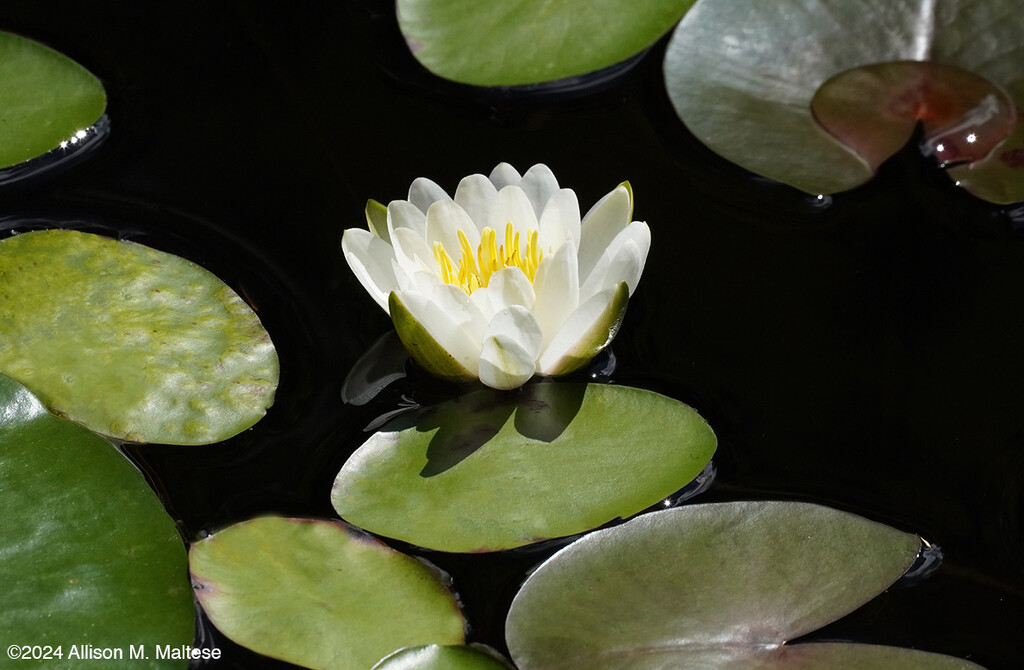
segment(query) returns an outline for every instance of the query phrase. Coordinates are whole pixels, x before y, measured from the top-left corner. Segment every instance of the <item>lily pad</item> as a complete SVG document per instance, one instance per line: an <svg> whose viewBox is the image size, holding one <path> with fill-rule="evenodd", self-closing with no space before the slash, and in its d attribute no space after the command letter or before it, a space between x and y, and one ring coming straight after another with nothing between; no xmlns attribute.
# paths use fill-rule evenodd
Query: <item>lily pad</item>
<svg viewBox="0 0 1024 670"><path fill-rule="evenodd" d="M895 0L886 4L865 0L784 0L768 3L721 0L699 4L677 25L665 57L665 82L676 112L695 136L717 153L747 169L814 194L848 190L870 179L879 163L903 146L915 121L922 120L930 134L923 149L933 151L944 137L963 149L980 139L970 153L957 156L936 155L943 164L965 159L992 165L963 176L963 167L953 176L978 196L1002 204L1024 199L1024 168L1007 156L1006 138L1022 122L1015 110L1024 107L1024 70L1020 67L1019 46L1024 39L1024 26L1014 0L971 1ZM812 99L832 98L831 118L846 129L838 134L848 146L821 127L812 112Z"/></svg>
<svg viewBox="0 0 1024 670"><path fill-rule="evenodd" d="M197 598L214 625L230 639L259 653L310 668L365 670L400 648L430 644L461 644L464 640L464 621L454 599L437 574L420 562L391 549L366 535L332 521L261 517L226 528L194 544L188 556Z"/></svg>
<svg viewBox="0 0 1024 670"><path fill-rule="evenodd" d="M712 430L692 408L659 394L629 387L562 383L536 383L513 392L479 391L393 421L363 444L344 465L335 482L331 501L342 518L372 532L438 550L458 552L494 551L583 532L613 520L634 515L683 487L701 472L715 452L716 440Z"/></svg>
<svg viewBox="0 0 1024 670"><path fill-rule="evenodd" d="M37 398L15 381L0 374L0 507L3 511L3 532L0 536L0 584L3 588L0 627L8 644L51 646L51 662L34 660L29 650L23 658L35 667L88 668L187 668L185 660L156 660L153 650L156 645L176 647L192 643L195 613L188 586L184 546L176 528L139 472L110 445L86 429L48 413ZM92 650L119 649L124 658L93 657ZM129 648L142 645L148 660L130 659Z"/></svg>
<svg viewBox="0 0 1024 670"><path fill-rule="evenodd" d="M470 646L452 646L429 645L404 649L389 656L373 667L372 670L513 670L510 666L493 653Z"/></svg>
<svg viewBox="0 0 1024 670"><path fill-rule="evenodd" d="M137 244L70 230L47 230L19 234L0 241L0 371L28 386L51 410L104 435L131 441L198 445L223 440L255 424L272 403L278 380L278 359L271 340L254 313L235 292L209 272L184 259Z"/></svg>
<svg viewBox="0 0 1024 670"><path fill-rule="evenodd" d="M35 41L6 32L0 32L0 88L4 92L0 99L0 169L19 164L61 147L61 143L78 143L84 136L78 135L101 118L106 106L106 94L100 81L83 67L65 56Z"/></svg>
<svg viewBox="0 0 1024 670"><path fill-rule="evenodd" d="M415 58L434 74L458 82L482 86L505 86L545 82L587 73L611 66L639 53L665 34L693 4L695 0L635 0L627 5L617 0L513 0L469 3L458 0L397 0L398 23Z"/></svg>
<svg viewBox="0 0 1024 670"><path fill-rule="evenodd" d="M629 670L692 667L736 670L752 668L779 670L830 668L909 670L977 670L980 666L950 657L903 649L857 644L783 644L843 616L871 599L903 574L913 562L920 547L920 538L853 515L812 504L781 502L744 502L697 505L645 514L622 525L587 535L550 558L528 578L510 607L505 634L513 661L520 670L576 669Z"/></svg>

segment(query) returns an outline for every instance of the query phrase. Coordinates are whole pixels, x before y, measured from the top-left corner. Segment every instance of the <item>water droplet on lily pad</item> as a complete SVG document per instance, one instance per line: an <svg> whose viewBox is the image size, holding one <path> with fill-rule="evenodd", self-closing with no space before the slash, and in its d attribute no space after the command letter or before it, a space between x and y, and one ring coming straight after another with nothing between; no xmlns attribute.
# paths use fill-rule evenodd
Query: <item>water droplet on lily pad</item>
<svg viewBox="0 0 1024 670"><path fill-rule="evenodd" d="M46 230L18 234L0 241L0 371L26 384L50 409L99 433L127 441L175 444L201 444L221 441L255 424L273 402L279 374L276 350L257 316L234 291L211 273L185 259L137 244L70 230Z"/></svg>

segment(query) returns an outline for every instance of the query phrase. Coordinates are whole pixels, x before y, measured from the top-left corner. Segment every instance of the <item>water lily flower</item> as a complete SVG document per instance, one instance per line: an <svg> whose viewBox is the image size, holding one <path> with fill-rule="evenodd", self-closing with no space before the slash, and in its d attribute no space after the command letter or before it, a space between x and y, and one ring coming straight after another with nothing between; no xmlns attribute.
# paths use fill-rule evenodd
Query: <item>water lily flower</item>
<svg viewBox="0 0 1024 670"><path fill-rule="evenodd" d="M386 207L372 200L366 206L368 230L347 229L341 243L346 260L365 289L390 316L406 349L421 366L441 378L457 381L478 380L495 389L516 389L536 374L558 376L580 368L611 342L623 318L627 300L638 284L650 246L650 231L645 222L632 221L632 190L625 182L600 199L582 219L575 192L560 187L548 166L536 164L523 175L504 162L487 176L478 173L461 179L453 198L427 177L413 180L407 199L391 201Z"/></svg>

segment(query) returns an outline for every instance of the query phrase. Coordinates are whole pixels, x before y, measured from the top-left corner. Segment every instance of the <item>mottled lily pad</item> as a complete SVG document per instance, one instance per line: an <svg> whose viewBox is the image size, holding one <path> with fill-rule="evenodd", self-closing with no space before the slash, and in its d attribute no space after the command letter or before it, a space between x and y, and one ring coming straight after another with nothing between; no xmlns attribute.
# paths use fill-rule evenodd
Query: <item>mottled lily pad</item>
<svg viewBox="0 0 1024 670"><path fill-rule="evenodd" d="M619 386L537 382L513 392L479 391L393 421L359 448L344 465L335 482L331 502L345 520L373 532L434 549L458 552L494 551L586 531L620 517L630 517L685 486L704 469L717 448L712 430L690 406L648 391Z"/></svg>
<svg viewBox="0 0 1024 670"><path fill-rule="evenodd" d="M389 656L374 666L372 670L512 670L511 666L491 652L470 646L452 646L429 645L404 649Z"/></svg>
<svg viewBox="0 0 1024 670"><path fill-rule="evenodd" d="M33 660L31 649L18 664L25 667L185 669L188 661L155 659L155 645L177 647L192 643L195 617L188 581L184 546L176 528L141 475L114 447L80 426L50 414L28 389L0 374L0 509L4 510L0 538L0 584L3 590L0 624L7 644L60 648L58 657L51 648L49 661ZM124 658L93 659L89 649L120 649ZM128 647L142 645L148 660L130 659Z"/></svg>
<svg viewBox="0 0 1024 670"><path fill-rule="evenodd" d="M398 0L398 23L413 54L419 62L436 75L458 82L483 86L504 86L545 82L587 73L611 66L640 52L666 33L693 4L694 0L635 0L627 5L617 0L506 0L502 2L464 2L460 0Z"/></svg>
<svg viewBox="0 0 1024 670"><path fill-rule="evenodd" d="M101 82L84 68L65 56L37 42L6 32L0 33L0 169L19 164L61 147L62 143L77 143L86 136L82 134L101 117L106 107L106 95Z"/></svg>
<svg viewBox="0 0 1024 670"><path fill-rule="evenodd" d="M952 176L979 197L1002 204L1024 200L1024 168L1013 152L1021 143L1019 109L1024 107L1024 68L1020 67L1020 45L1024 40L1024 26L1016 0L897 0L882 3L871 0L787 0L753 3L741 0L722 0L697 4L677 26L665 55L665 82L675 110L692 133L715 152L749 170L817 195L850 189L870 179L879 163L900 148L919 119L926 127L925 153L933 152L942 164L970 159L970 168L957 167ZM818 123L811 107L816 94L830 109L832 135ZM952 146L965 152L952 156ZM943 143L946 154L936 148Z"/></svg>
<svg viewBox="0 0 1024 670"><path fill-rule="evenodd" d="M781 502L739 502L688 506L646 514L621 525L589 534L548 559L527 580L511 605L506 625L506 638L513 661L520 670L651 670L667 668L794 670L845 668L852 670L978 670L978 665L947 656L897 648L845 643L784 644L846 615L881 592L904 573L913 562L921 545L919 538L853 515L812 504Z"/></svg>
<svg viewBox="0 0 1024 670"><path fill-rule="evenodd" d="M278 380L278 360L273 344L254 313L235 292L209 272L184 259L137 244L69 230L47 230L19 234L0 241L0 371L28 386L51 410L104 435L137 442L200 444L221 441L255 424L272 403Z"/></svg>
<svg viewBox="0 0 1024 670"><path fill-rule="evenodd" d="M464 621L454 599L437 574L417 560L394 551L365 534L331 521L262 517L228 527L194 544L188 554L194 587L200 603L214 625L232 640L262 654L314 669L367 669L396 650L429 644L458 645L464 641Z"/></svg>

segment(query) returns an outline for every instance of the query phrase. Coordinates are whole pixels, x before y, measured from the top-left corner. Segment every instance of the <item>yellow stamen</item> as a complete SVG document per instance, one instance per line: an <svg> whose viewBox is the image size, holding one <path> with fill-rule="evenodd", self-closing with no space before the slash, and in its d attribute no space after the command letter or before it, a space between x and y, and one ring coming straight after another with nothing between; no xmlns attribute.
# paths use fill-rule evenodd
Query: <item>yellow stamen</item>
<svg viewBox="0 0 1024 670"><path fill-rule="evenodd" d="M457 271L453 261L440 242L435 242L433 251L442 281L457 286L469 294L481 287L486 287L492 275L499 270L509 267L519 267L532 284L539 265L545 254L539 245L538 231L534 230L529 233L525 250L520 251L520 235L511 222L507 222L504 233L504 245L497 245L497 233L493 228L485 227L481 232L481 240L474 254L469 242L463 231L458 231L460 257Z"/></svg>

